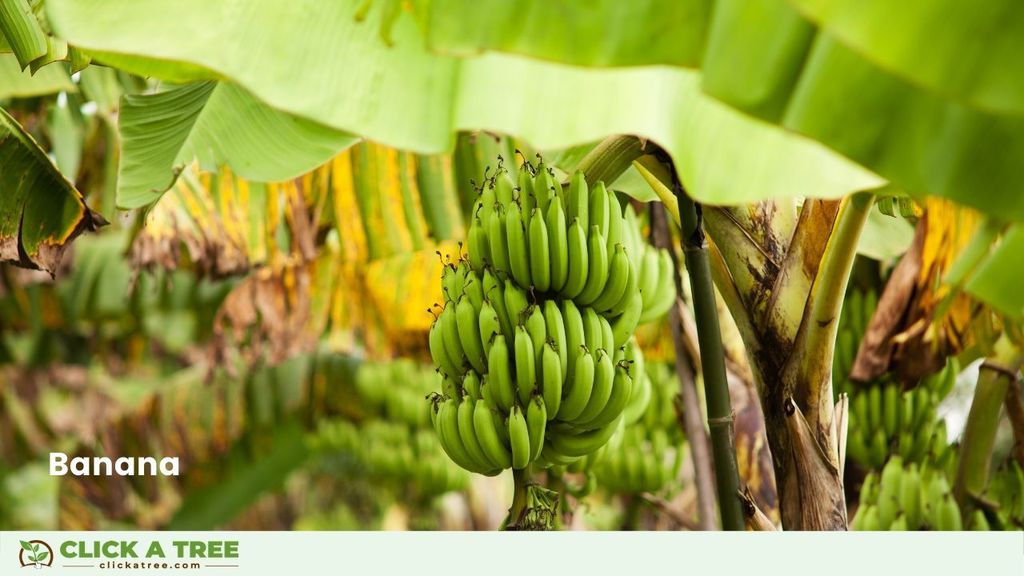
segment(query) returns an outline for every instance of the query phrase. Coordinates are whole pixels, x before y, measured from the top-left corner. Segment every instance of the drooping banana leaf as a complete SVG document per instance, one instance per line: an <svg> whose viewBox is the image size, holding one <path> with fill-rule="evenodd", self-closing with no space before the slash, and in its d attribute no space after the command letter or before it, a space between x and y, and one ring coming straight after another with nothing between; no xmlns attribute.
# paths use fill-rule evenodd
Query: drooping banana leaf
<svg viewBox="0 0 1024 576"><path fill-rule="evenodd" d="M1024 115L1024 20L1024 5L1016 0L987 0L983 2L967 2L956 0L788 0L792 5L806 17L866 59L893 74L925 89L976 108L1000 114Z"/></svg>
<svg viewBox="0 0 1024 576"><path fill-rule="evenodd" d="M714 96L749 113L816 140L871 169L913 195L938 195L1006 219L1024 220L1024 165L1018 160L1024 152L1024 117L989 113L919 86L870 62L843 43L843 38L818 31L783 0L718 0L703 66L705 90ZM962 26L947 15L942 26L933 30L934 36L943 37L945 29ZM937 67L930 52L916 52L923 68ZM948 62L972 71L967 64L951 57ZM1011 76L1013 67L1000 68Z"/></svg>
<svg viewBox="0 0 1024 576"><path fill-rule="evenodd" d="M59 66L47 66L42 68L33 75L26 71L22 71L16 58L13 54L0 54L0 99L11 98L20 98L45 95L65 91L72 91L76 89L63 67Z"/></svg>
<svg viewBox="0 0 1024 576"><path fill-rule="evenodd" d="M486 51L497 51L524 55L544 60L583 66L630 66L658 64L696 68L699 64L713 0L604 0L585 2L573 0L523 0L516 2L505 0L432 0L427 25L427 42L431 50L456 56L470 56Z"/></svg>
<svg viewBox="0 0 1024 576"><path fill-rule="evenodd" d="M242 88L229 83L201 82L155 94L125 95L121 111L122 154L118 180L117 203L120 208L135 208L153 204L173 184L184 165L197 158L203 168L214 169L227 163L242 177L257 181L282 181L309 171L356 141L354 136L273 109L263 104Z"/></svg>
<svg viewBox="0 0 1024 576"><path fill-rule="evenodd" d="M0 51L10 51L14 53L22 69L29 68L33 74L46 65L59 60L70 60L73 72L81 70L89 64L89 57L76 48L69 46L64 40L51 36L49 25L44 12L44 2L40 0L6 0L0 3Z"/></svg>
<svg viewBox="0 0 1024 576"><path fill-rule="evenodd" d="M12 262L23 267L38 268L53 274L56 270L67 244L82 232L95 230L106 223L103 217L89 209L80 193L57 169L28 133L5 111L0 108L0 260Z"/></svg>
<svg viewBox="0 0 1024 576"><path fill-rule="evenodd" d="M200 65L234 81L274 108L403 149L427 153L450 151L455 130L489 129L519 136L538 149L553 149L594 141L613 134L628 133L655 139L673 154L689 192L706 203L737 203L761 198L803 196L830 197L878 186L882 180L809 140L738 114L701 94L698 73L671 67L591 70L496 54L461 60L429 53L412 17L404 15L394 25L394 46L388 47L380 38L374 11L365 22L355 22L356 1L334 2L268 0L214 4L198 0L100 1L92 0L49 0L49 20L63 37L88 49ZM218 33L182 35L181 29L206 30L216 21ZM274 46L273 57L254 47Z"/></svg>

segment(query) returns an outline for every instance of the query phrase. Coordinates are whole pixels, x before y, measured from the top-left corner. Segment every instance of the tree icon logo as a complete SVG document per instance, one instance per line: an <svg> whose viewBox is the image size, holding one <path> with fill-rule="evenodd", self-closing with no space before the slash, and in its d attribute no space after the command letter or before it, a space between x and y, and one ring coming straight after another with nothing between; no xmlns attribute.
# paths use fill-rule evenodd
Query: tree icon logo
<svg viewBox="0 0 1024 576"><path fill-rule="evenodd" d="M37 570L43 567L50 567L53 562L53 550L47 543L41 540L32 540L28 541L20 541L21 549L19 552L19 560L22 567L34 566Z"/></svg>

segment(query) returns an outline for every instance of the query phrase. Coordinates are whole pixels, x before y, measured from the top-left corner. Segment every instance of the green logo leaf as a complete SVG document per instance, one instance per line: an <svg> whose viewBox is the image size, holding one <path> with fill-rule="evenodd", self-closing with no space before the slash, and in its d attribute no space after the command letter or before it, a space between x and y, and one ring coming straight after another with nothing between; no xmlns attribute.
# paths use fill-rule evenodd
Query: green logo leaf
<svg viewBox="0 0 1024 576"><path fill-rule="evenodd" d="M43 552L39 552L33 560L35 562L42 562L46 560L49 555L49 551L41 551Z"/></svg>
<svg viewBox="0 0 1024 576"><path fill-rule="evenodd" d="M29 542L25 541L20 541L20 544L23 549L27 551L32 552L34 551L31 544Z"/></svg>

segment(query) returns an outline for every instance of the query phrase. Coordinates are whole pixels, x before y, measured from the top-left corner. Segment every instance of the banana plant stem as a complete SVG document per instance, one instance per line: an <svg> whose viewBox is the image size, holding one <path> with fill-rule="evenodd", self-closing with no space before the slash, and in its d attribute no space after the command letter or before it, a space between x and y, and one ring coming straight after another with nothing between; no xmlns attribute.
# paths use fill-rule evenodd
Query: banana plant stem
<svg viewBox="0 0 1024 576"><path fill-rule="evenodd" d="M507 524L507 528L515 528L526 509L527 503L527 488L530 478L529 467L518 470L513 470L513 477L514 485L513 500L509 512L509 516Z"/></svg>
<svg viewBox="0 0 1024 576"><path fill-rule="evenodd" d="M673 192L679 209L684 256L692 291L707 406L708 422L714 458L719 507L723 530L741 531L745 529L744 517L739 496L739 480L735 452L734 421L726 374L725 360L708 250L702 226L700 208L687 196L670 157L664 150L657 148L654 155L670 170Z"/></svg>
<svg viewBox="0 0 1024 576"><path fill-rule="evenodd" d="M678 296L669 312L669 322L674 346L676 372L680 387L679 419L687 438L694 467L694 482L697 494L697 523L700 530L714 530L717 526L716 517L715 484L708 438L702 420L694 375L694 365L691 361L682 326L681 303ZM672 261L677 295L682 295L682 278L678 259L674 250L665 208L661 203L651 203L650 213L652 242L654 246L668 250Z"/></svg>
<svg viewBox="0 0 1024 576"><path fill-rule="evenodd" d="M954 493L962 511L966 514L971 512L987 486L996 433L999 422L999 416L1011 384L1016 378L1022 362L1021 351L1004 336L997 341L993 353L980 368L977 384L963 435Z"/></svg>

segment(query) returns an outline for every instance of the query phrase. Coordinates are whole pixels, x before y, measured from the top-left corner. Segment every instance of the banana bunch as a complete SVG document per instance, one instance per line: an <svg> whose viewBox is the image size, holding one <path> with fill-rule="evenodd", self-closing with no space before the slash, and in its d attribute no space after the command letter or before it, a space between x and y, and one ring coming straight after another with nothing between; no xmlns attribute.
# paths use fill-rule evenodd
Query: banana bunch
<svg viewBox="0 0 1024 576"><path fill-rule="evenodd" d="M952 358L941 372L926 378L917 388L903 392L899 383L888 381L876 382L868 388L854 391L851 395L851 410L847 443L847 455L865 468L877 470L881 468L890 454L898 454L906 462L921 462L927 457L944 464L953 456L947 437L945 422L937 417L936 407L952 388L959 370L958 362Z"/></svg>
<svg viewBox="0 0 1024 576"><path fill-rule="evenodd" d="M599 182L591 191L581 173L576 174L565 192L542 162L536 169L527 162L519 172L517 181L499 164L498 172L483 183L468 234L468 257L447 265L441 279L444 302L429 333L430 354L443 378L441 392L432 396L430 416L446 453L465 470L492 476L507 468L522 469L535 461L541 466L572 464L604 445L623 424L623 411L630 403L643 404L644 385L634 386L639 350L630 340L643 312L642 281L632 255L642 253L638 225L629 223L616 197Z"/></svg>
<svg viewBox="0 0 1024 576"><path fill-rule="evenodd" d="M995 511L995 518L1002 529L1024 529L1024 469L1014 460L1010 460L994 472L984 496L986 500L996 503L998 507ZM986 517L986 526L988 521Z"/></svg>
<svg viewBox="0 0 1024 576"><path fill-rule="evenodd" d="M441 456L438 447L438 441L433 432L427 429L415 429L401 423L376 420L358 426L347 420L327 420L321 422L311 441L311 447L316 451L329 454L342 453L351 455L357 467L370 476L400 486L415 485L421 495L430 497L450 491L462 491L469 487L469 474Z"/></svg>
<svg viewBox="0 0 1024 576"><path fill-rule="evenodd" d="M638 267L638 286L643 302L642 310L638 324L646 324L659 319L669 310L676 297L676 283L673 277L674 269L670 254L667 250L657 248L643 241L641 233L642 225L632 205L627 203L624 215L630 253L639 255L638 261L634 264Z"/></svg>
<svg viewBox="0 0 1024 576"><path fill-rule="evenodd" d="M953 496L945 472L930 465L905 464L899 456L893 456L879 474L872 472L866 477L860 492L860 506L851 524L851 529L863 531L939 530L946 531L961 531L964 525L960 510Z"/></svg>
<svg viewBox="0 0 1024 576"><path fill-rule="evenodd" d="M611 441L594 469L598 484L612 492L627 493L658 492L676 477L683 458L683 444L671 444L667 431L660 429L650 430L641 425L626 428L621 438L616 438Z"/></svg>
<svg viewBox="0 0 1024 576"><path fill-rule="evenodd" d="M833 389L836 395L843 394L852 394L854 386L849 379L860 344L877 306L878 300L877 292L873 290L862 291L857 289L851 289L844 300L843 307L839 321L833 358Z"/></svg>
<svg viewBox="0 0 1024 576"><path fill-rule="evenodd" d="M674 403L678 382L668 364L664 363L647 364L645 378L651 390L646 407L632 425L615 435L603 450L591 456L598 484L610 491L624 493L657 492L666 486L677 474L683 458L685 441L675 413Z"/></svg>
<svg viewBox="0 0 1024 576"><path fill-rule="evenodd" d="M368 413L390 422L403 423L413 428L425 428L430 425L429 412L423 404L423 399L431 392L436 390L440 377L432 367L414 362L408 359L398 359L388 362L361 362L355 378L355 387L360 399Z"/></svg>

